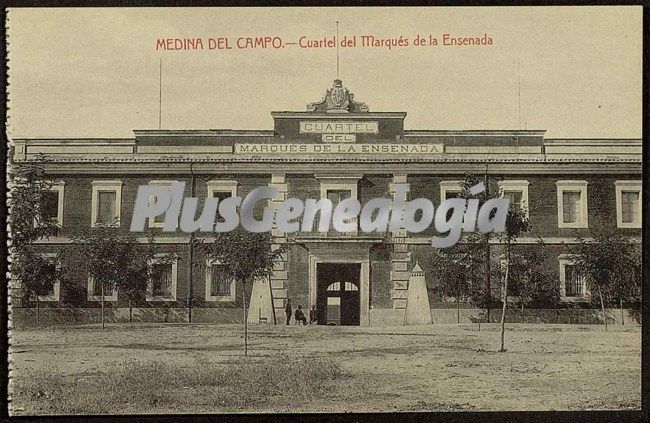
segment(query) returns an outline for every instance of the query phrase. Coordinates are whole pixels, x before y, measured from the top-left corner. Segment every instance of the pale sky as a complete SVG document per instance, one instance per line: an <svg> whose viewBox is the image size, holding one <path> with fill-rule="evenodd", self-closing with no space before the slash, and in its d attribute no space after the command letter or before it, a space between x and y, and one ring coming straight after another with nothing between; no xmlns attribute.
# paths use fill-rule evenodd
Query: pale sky
<svg viewBox="0 0 650 423"><path fill-rule="evenodd" d="M382 38L408 37L410 44L407 48L363 47L340 49L340 77L358 101L367 103L371 111L406 111L406 129L517 129L521 119L521 129L547 129L547 137L580 138L641 138L642 7L351 8L204 9L200 8L10 9L8 14L9 60L9 136L14 137L133 137L132 130L158 128L159 60L163 56L162 101L162 129L272 129L271 110L304 110L308 103L320 100L336 75L336 48L302 49L294 45L279 49L238 49L233 45L238 37L279 36L286 42L296 42L302 34L314 40L335 35L335 22L340 20L340 37L370 35ZM229 37L233 50L184 51L156 51L157 38ZM488 36L495 42L492 46L412 46L415 35L433 34L440 41L443 33L459 36Z"/></svg>

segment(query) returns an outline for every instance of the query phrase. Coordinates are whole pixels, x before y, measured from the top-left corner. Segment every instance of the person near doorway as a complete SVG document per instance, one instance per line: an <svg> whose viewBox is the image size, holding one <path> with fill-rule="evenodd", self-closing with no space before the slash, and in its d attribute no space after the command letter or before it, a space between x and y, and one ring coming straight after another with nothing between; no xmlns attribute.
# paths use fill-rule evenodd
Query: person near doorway
<svg viewBox="0 0 650 423"><path fill-rule="evenodd" d="M318 319L317 314L316 305L312 305L309 314L309 323L312 324L318 324Z"/></svg>
<svg viewBox="0 0 650 423"><path fill-rule="evenodd" d="M295 316L296 324L300 324L298 323L302 321L303 325L307 325L307 319L302 310L301 305L298 305L298 307L295 312Z"/></svg>
<svg viewBox="0 0 650 423"><path fill-rule="evenodd" d="M288 298L287 301L285 308L286 320L286 325L289 325L290 323L291 316L293 311L290 298L289 300Z"/></svg>

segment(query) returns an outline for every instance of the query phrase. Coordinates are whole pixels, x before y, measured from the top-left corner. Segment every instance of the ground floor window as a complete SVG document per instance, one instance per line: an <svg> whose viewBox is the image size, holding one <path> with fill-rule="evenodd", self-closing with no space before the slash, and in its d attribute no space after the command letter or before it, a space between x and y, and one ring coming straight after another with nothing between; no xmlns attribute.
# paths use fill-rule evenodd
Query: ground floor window
<svg viewBox="0 0 650 423"><path fill-rule="evenodd" d="M588 300L590 295L587 284L585 275L574 262L570 256L560 256L560 285L561 299L564 301L584 301Z"/></svg>
<svg viewBox="0 0 650 423"><path fill-rule="evenodd" d="M206 288L205 297L206 301L235 301L235 282L228 274L226 266L214 260L208 260L206 263Z"/></svg>
<svg viewBox="0 0 650 423"><path fill-rule="evenodd" d="M88 301L102 301L102 291L100 283L96 283L94 278L90 275L88 278L88 284L87 288L88 292L88 296L87 297ZM104 301L117 301L117 289L110 291L105 289L104 294Z"/></svg>
<svg viewBox="0 0 650 423"><path fill-rule="evenodd" d="M176 301L177 271L177 257L165 254L158 254L154 259L151 270L151 278L148 284L147 295L147 301Z"/></svg>
<svg viewBox="0 0 650 423"><path fill-rule="evenodd" d="M60 282L56 281L53 285L51 290L47 294L38 296L38 300L42 302L55 302L59 301L60 295ZM52 270L54 273L59 266L60 266L60 262L57 257L56 253L47 253L42 256L48 260L47 268Z"/></svg>

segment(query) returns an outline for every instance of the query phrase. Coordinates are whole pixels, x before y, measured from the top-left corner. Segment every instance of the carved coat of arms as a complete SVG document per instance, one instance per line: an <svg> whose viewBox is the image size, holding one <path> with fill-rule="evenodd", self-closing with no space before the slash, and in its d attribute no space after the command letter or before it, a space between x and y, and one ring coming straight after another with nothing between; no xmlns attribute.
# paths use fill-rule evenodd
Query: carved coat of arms
<svg viewBox="0 0 650 423"><path fill-rule="evenodd" d="M368 107L363 103L357 102L353 100L353 94L349 92L349 90L342 85L342 81L339 79L335 79L332 87L326 90L325 97L320 102L312 103L307 106L307 111L318 111L330 113L363 112L368 112Z"/></svg>

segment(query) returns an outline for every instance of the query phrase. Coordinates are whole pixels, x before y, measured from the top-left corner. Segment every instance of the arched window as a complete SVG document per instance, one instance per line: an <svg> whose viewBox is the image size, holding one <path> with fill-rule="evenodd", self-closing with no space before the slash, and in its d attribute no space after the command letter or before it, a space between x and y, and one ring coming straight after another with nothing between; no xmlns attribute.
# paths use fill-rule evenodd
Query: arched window
<svg viewBox="0 0 650 423"><path fill-rule="evenodd" d="M350 282L345 282L345 290L348 291L357 291L359 290L357 286L354 284Z"/></svg>
<svg viewBox="0 0 650 423"><path fill-rule="evenodd" d="M336 282L328 286L327 291L339 291L340 289L340 282Z"/></svg>

